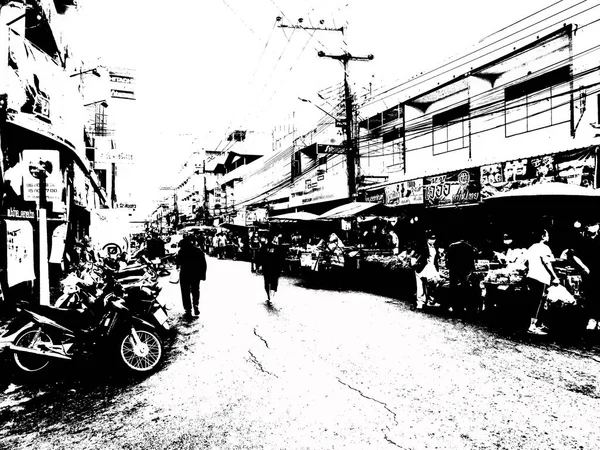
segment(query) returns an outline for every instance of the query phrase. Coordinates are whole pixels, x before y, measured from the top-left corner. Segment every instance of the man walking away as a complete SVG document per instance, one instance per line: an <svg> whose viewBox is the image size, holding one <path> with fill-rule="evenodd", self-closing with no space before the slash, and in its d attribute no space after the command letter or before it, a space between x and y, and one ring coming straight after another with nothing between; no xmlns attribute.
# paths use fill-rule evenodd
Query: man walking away
<svg viewBox="0 0 600 450"><path fill-rule="evenodd" d="M176 258L176 264L180 271L180 285L182 297L182 301L185 312L185 318L192 318L192 305L194 310L194 315L199 315L200 281L206 279L206 272L207 266L204 252L196 246L193 240L190 236L185 236L180 243L180 249Z"/></svg>
<svg viewBox="0 0 600 450"><path fill-rule="evenodd" d="M281 249L277 242L278 242L277 236L272 236L270 240L261 248L259 261L261 265L264 279L264 286L267 296L267 305L271 306L271 301L274 297L277 291L279 278L281 274L284 257Z"/></svg>

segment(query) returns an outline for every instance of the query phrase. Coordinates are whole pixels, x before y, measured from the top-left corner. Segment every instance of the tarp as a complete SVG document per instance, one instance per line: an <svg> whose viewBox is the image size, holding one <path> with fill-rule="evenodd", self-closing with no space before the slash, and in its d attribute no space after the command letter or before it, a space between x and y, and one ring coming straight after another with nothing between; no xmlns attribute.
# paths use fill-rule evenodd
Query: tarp
<svg viewBox="0 0 600 450"><path fill-rule="evenodd" d="M324 219L328 220L339 219L357 216L374 207L379 205L379 203L367 202L352 202L354 203L349 203L339 206L328 211L317 217L320 219Z"/></svg>
<svg viewBox="0 0 600 450"><path fill-rule="evenodd" d="M497 194L485 199L485 201L490 201L515 198L540 197L573 197L578 198L585 197L600 198L600 190L565 183L555 182L550 182L546 183L541 183L528 186Z"/></svg>

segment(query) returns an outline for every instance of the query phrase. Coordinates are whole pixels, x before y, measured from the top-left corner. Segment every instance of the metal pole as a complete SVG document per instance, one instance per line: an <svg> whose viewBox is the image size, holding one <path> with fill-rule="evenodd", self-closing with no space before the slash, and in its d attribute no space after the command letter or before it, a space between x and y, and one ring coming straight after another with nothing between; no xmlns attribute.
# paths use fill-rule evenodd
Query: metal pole
<svg viewBox="0 0 600 450"><path fill-rule="evenodd" d="M50 305L49 274L48 243L47 217L46 204L46 180L44 176L40 176L39 181L39 205L38 209L39 251L39 283L40 305Z"/></svg>
<svg viewBox="0 0 600 450"><path fill-rule="evenodd" d="M352 129L353 123L352 116L353 104L349 86L347 73L348 67L348 58L342 59L344 70L344 89L346 113L346 151L347 159L348 181L348 186L349 198L353 200L355 199L356 189L356 171L354 149L352 134Z"/></svg>

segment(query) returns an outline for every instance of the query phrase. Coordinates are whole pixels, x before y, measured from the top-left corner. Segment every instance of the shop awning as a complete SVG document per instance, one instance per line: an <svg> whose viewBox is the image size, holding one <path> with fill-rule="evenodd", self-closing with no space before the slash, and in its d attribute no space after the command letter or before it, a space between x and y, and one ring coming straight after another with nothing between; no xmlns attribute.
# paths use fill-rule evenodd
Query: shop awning
<svg viewBox="0 0 600 450"><path fill-rule="evenodd" d="M370 202L354 202L342 205L332 209L320 215L318 218L327 220L340 219L352 217L355 217L381 204L378 203Z"/></svg>
<svg viewBox="0 0 600 450"><path fill-rule="evenodd" d="M559 197L563 199L571 197L574 198L600 198L600 190L564 183L554 182L536 184L500 193L485 199L486 202L507 199L554 197Z"/></svg>
<svg viewBox="0 0 600 450"><path fill-rule="evenodd" d="M320 217L318 215L306 212L293 212L269 218L270 221L306 221L315 220Z"/></svg>

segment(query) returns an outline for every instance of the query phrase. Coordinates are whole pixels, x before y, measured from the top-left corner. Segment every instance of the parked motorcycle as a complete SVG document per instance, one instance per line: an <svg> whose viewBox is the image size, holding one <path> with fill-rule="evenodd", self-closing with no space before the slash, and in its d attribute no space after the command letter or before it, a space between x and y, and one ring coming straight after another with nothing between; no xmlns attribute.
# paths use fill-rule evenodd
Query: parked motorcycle
<svg viewBox="0 0 600 450"><path fill-rule="evenodd" d="M153 325L133 314L125 305L125 301L112 293L108 293L101 299L102 305L84 306L79 309L67 308L39 307L35 310L23 308L22 313L34 322L33 326L22 331L10 346L15 365L21 371L28 374L37 374L48 369L56 360L73 361L92 356L103 350L107 352L107 356L114 357L123 368L135 373L146 373L156 369L163 356L163 344Z"/></svg>
<svg viewBox="0 0 600 450"><path fill-rule="evenodd" d="M125 301L125 305L135 314L154 325L159 332L168 332L171 328L167 307L158 298L161 289L156 281L151 281L146 277L133 279L126 283L116 281L113 270L104 266L96 267L92 266L87 268L85 273L80 276L72 274L63 281L64 293L56 302L54 306L62 308L77 308L84 304L88 305L96 302L96 298L103 294L100 288L117 294Z"/></svg>

